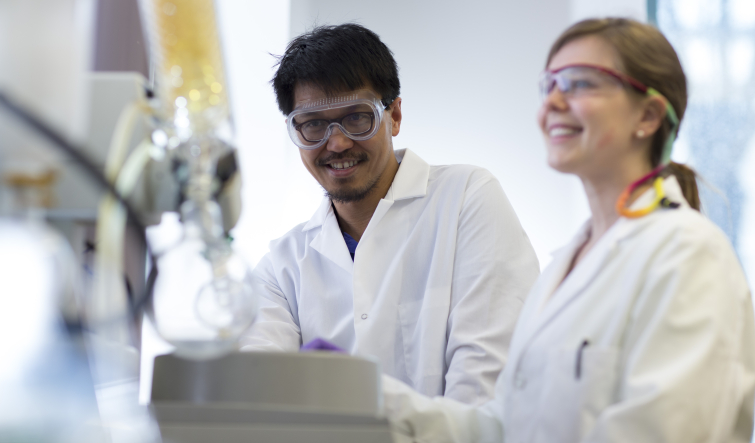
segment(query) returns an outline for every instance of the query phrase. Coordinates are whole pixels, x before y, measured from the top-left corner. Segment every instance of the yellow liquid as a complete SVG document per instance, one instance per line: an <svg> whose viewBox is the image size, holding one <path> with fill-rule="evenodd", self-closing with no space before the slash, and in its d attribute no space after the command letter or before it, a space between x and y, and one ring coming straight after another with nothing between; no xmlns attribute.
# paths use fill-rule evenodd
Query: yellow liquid
<svg viewBox="0 0 755 443"><path fill-rule="evenodd" d="M227 90L220 42L218 34L213 0L152 0L156 28L153 33L156 66L159 77L160 98L165 102L168 111L172 114L184 103L195 125L212 124L228 117ZM196 121L201 116L202 122Z"/></svg>

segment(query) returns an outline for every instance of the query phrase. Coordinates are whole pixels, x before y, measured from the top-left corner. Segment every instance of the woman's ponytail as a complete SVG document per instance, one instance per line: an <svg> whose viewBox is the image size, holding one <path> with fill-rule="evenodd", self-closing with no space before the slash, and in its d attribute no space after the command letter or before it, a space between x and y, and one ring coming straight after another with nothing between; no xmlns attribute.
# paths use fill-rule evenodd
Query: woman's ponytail
<svg viewBox="0 0 755 443"><path fill-rule="evenodd" d="M696 173L689 167L680 163L672 162L665 168L669 173L674 175L679 183L684 197L692 208L699 211L700 209L700 201L696 179Z"/></svg>

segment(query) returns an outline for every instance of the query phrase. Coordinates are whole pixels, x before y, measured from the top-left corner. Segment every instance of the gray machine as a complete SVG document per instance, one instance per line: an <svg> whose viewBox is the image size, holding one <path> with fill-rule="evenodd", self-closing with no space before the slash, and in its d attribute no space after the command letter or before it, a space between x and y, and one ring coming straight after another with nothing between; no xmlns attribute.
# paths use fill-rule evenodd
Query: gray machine
<svg viewBox="0 0 755 443"><path fill-rule="evenodd" d="M377 363L367 359L332 353L317 352L305 353L281 353L251 352L232 354L219 359L207 361L189 361L170 355L160 356L155 359L151 405L152 410L157 419L164 442L187 443L225 442L294 443L392 443L388 421L380 416L380 371Z"/></svg>

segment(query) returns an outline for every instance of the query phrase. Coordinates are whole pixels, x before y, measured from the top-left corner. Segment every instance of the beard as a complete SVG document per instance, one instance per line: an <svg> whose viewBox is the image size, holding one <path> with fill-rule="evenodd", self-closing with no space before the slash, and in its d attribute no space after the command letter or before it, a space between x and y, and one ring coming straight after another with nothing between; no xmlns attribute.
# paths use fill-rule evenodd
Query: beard
<svg viewBox="0 0 755 443"><path fill-rule="evenodd" d="M331 199L331 201L341 203L348 203L360 201L367 197L376 188L381 176L379 175L362 187L344 187L341 189L336 189L330 190L323 188L325 192L325 196Z"/></svg>
<svg viewBox="0 0 755 443"><path fill-rule="evenodd" d="M364 199L375 189L383 173L381 173L362 186L358 187L348 186L348 182L352 181L353 178L344 179L344 184L337 189L327 189L323 187L325 196L332 200L333 202L346 203L356 202ZM333 154L318 161L318 165L325 166L329 162L339 160L344 161L355 160L361 163L370 160L365 152L358 152L356 153L350 153L346 155L340 154Z"/></svg>

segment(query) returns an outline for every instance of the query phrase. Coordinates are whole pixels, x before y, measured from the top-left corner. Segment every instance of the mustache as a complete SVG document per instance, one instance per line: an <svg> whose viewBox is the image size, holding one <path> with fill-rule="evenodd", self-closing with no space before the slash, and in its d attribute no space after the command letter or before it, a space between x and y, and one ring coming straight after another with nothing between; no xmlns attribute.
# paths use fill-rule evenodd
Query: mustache
<svg viewBox="0 0 755 443"><path fill-rule="evenodd" d="M368 160L368 156L365 152L361 152L351 153L347 152L345 153L334 153L320 159L318 159L316 164L319 166L326 166L332 162L337 161L339 162L352 160L360 162Z"/></svg>

